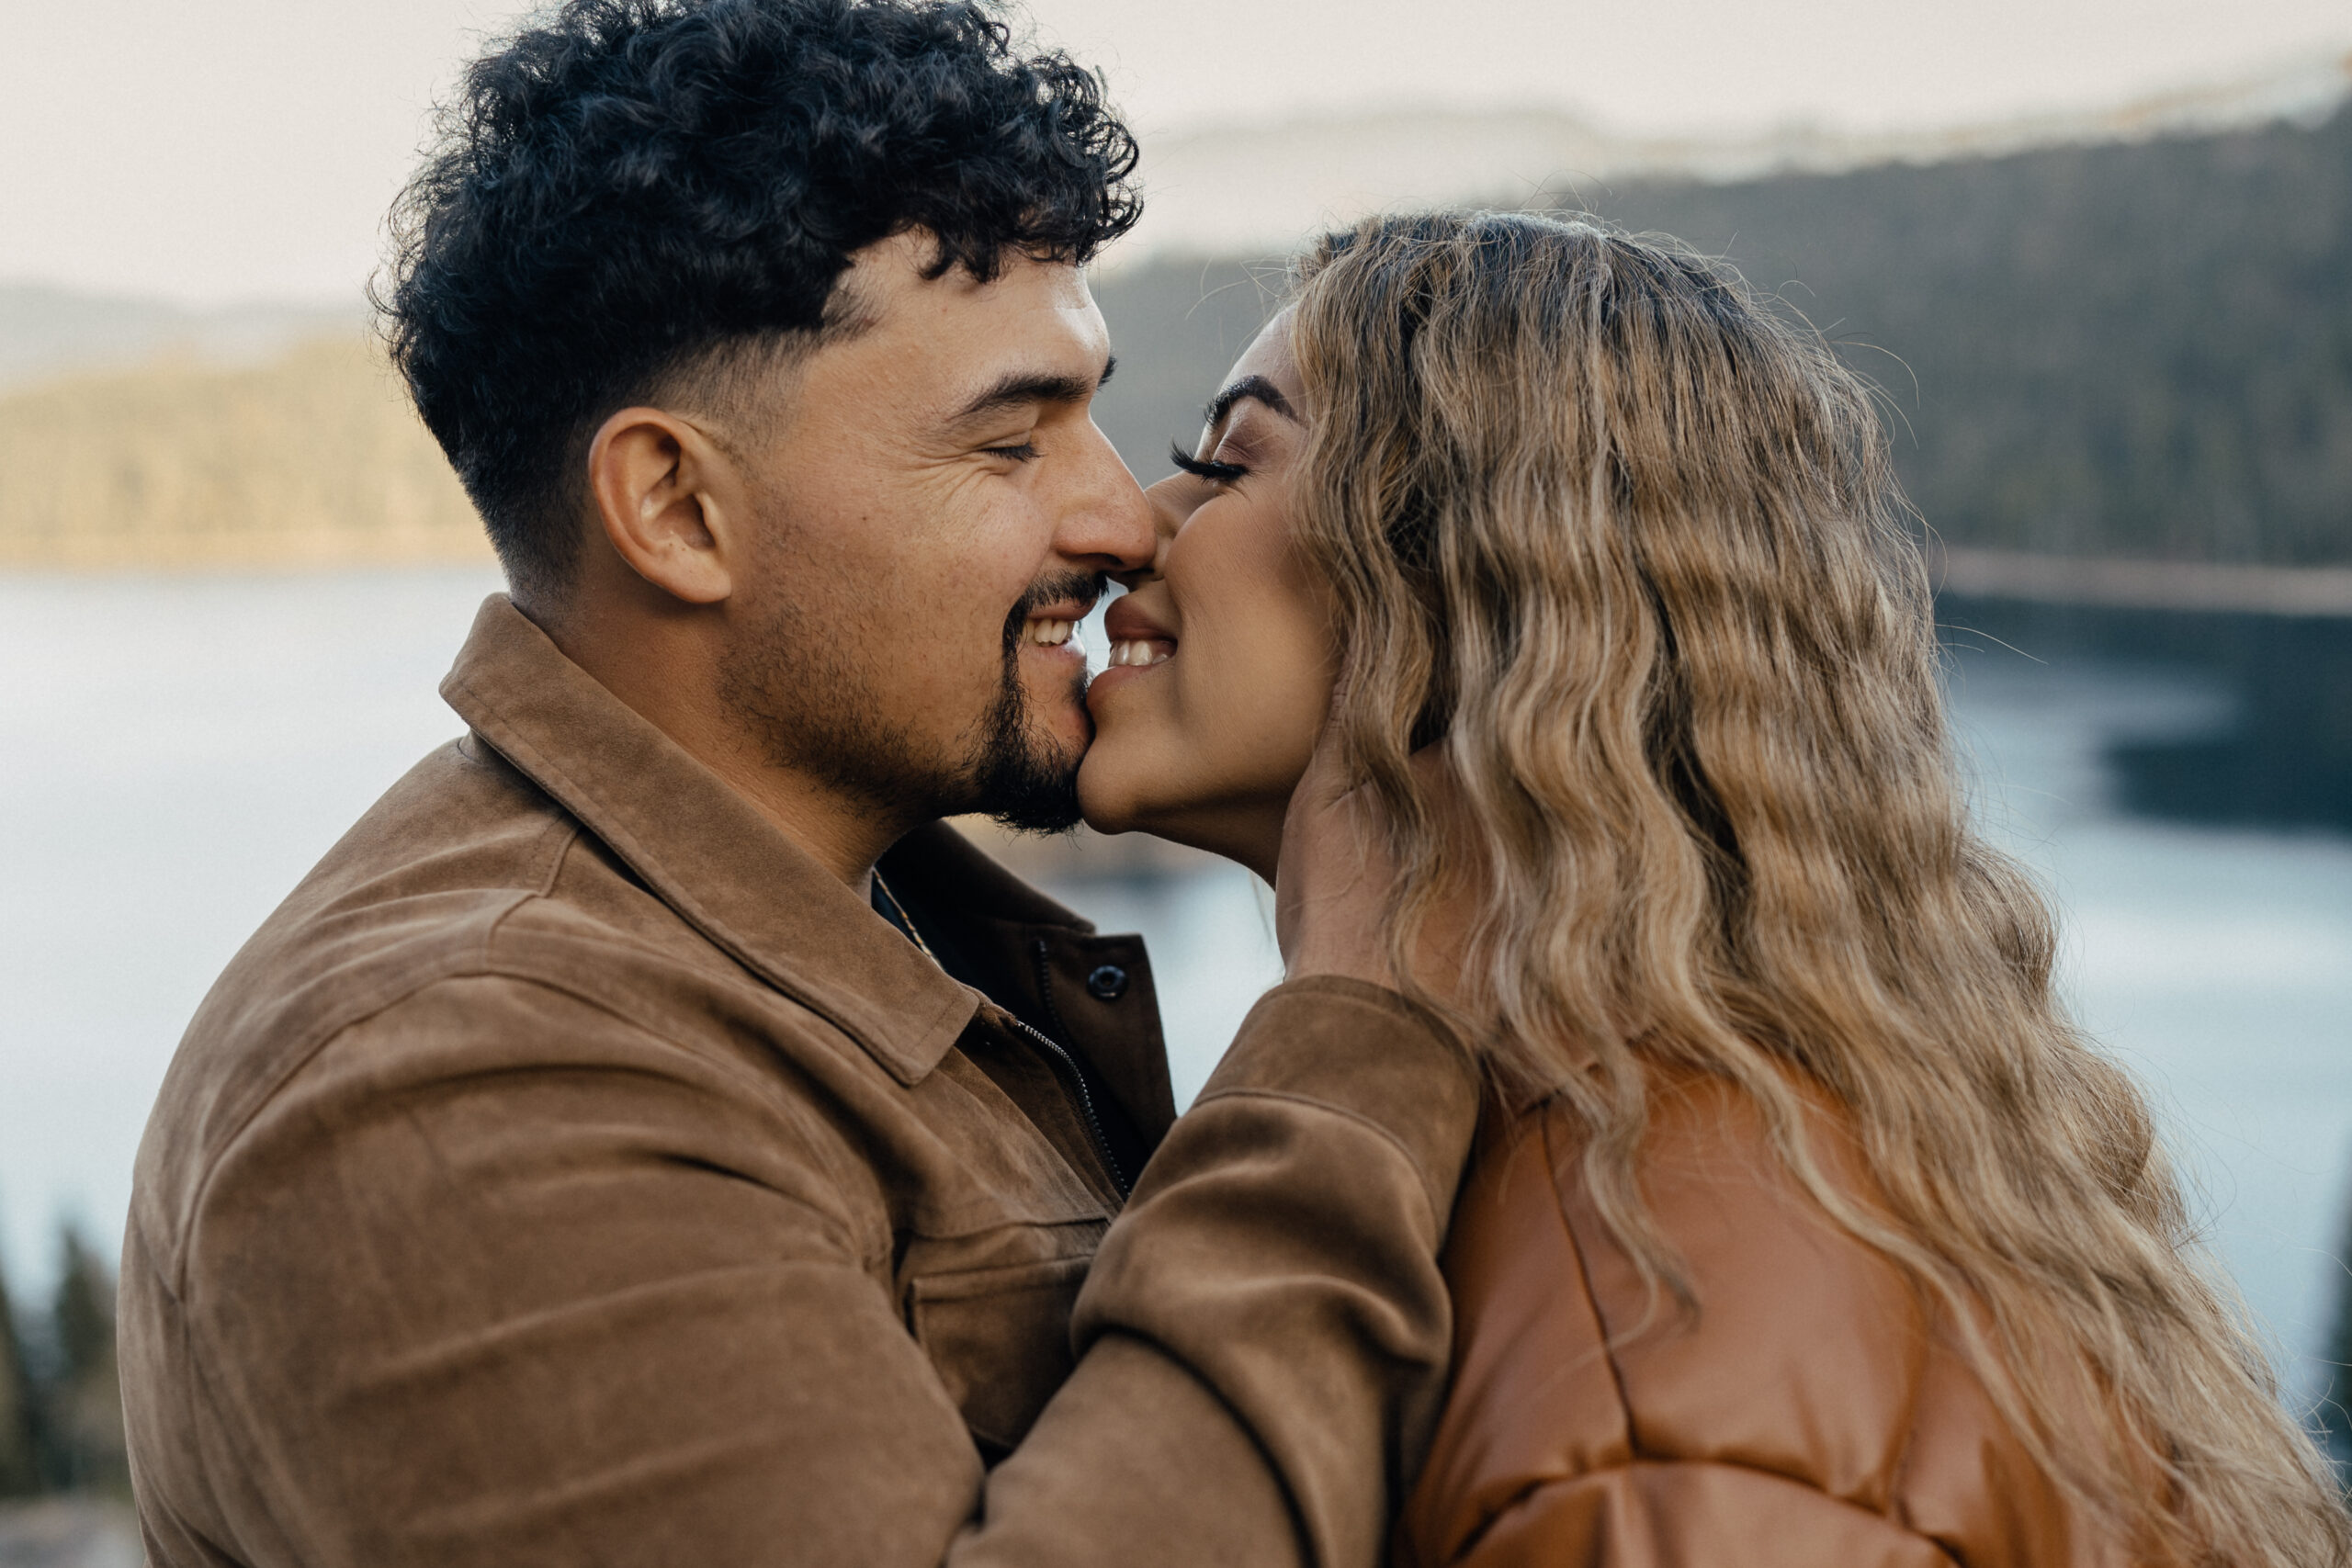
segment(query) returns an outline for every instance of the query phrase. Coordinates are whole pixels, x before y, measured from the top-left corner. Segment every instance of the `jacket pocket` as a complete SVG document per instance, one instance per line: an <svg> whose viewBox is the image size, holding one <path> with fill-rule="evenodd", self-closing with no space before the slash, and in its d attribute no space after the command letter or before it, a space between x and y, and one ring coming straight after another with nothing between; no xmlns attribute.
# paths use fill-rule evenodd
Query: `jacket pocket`
<svg viewBox="0 0 2352 1568"><path fill-rule="evenodd" d="M989 1464L1017 1446L1045 1404L1073 1370L1069 1319L1091 1258L1070 1258L915 1278L909 1282L909 1318L913 1334L929 1357Z"/></svg>

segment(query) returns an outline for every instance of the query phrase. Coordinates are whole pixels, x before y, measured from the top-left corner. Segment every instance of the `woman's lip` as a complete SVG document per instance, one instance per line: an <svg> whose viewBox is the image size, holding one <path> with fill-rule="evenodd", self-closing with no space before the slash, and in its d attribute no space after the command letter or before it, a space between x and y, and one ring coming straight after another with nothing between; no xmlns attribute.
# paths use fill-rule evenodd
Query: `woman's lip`
<svg viewBox="0 0 2352 1568"><path fill-rule="evenodd" d="M1172 632L1157 622L1136 604L1132 595L1125 595L1114 602L1104 612L1103 626L1106 638L1114 643L1121 641L1159 641L1173 646L1177 639Z"/></svg>
<svg viewBox="0 0 2352 1568"><path fill-rule="evenodd" d="M1145 666L1114 666L1104 670L1093 676L1088 683L1086 703L1090 712L1099 719L1101 716L1100 703L1105 695L1136 680L1148 677L1160 665Z"/></svg>

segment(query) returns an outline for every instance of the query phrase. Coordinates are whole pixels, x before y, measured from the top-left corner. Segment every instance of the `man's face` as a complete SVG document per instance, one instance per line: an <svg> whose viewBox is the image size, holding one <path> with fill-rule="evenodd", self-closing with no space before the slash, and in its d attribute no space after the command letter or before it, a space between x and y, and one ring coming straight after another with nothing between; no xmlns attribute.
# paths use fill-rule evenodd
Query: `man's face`
<svg viewBox="0 0 2352 1568"><path fill-rule="evenodd" d="M1030 828L1064 828L1076 820L1075 773L1092 730L1083 701L1086 665L1073 626L1102 593L1103 574L1147 563L1154 546L1149 513L1136 482L1091 418L1090 404L1109 367L1107 329L1077 268L1015 257L986 286L959 270L924 279L933 246L918 233L871 246L844 280L869 326L808 355L755 404L767 417L733 433L757 500L757 547L729 605L729 646L720 694L771 759L917 819L977 810Z"/></svg>

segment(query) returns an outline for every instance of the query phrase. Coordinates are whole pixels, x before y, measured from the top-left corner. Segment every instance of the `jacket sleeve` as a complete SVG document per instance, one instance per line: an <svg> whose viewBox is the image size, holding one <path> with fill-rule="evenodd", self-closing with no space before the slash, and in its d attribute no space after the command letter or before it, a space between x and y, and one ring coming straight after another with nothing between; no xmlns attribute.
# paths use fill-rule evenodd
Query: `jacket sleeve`
<svg viewBox="0 0 2352 1568"><path fill-rule="evenodd" d="M1932 1540L1871 1511L1838 1499L1807 1482L1736 1463L1682 1461L1623 1463L1536 1485L1512 1499L1445 1568L1546 1568L1570 1562L1595 1568L1713 1568L1733 1562L1749 1568L1951 1568L1958 1561Z"/></svg>
<svg viewBox="0 0 2352 1568"><path fill-rule="evenodd" d="M960 1545L959 1563L1370 1564L1379 1562L1389 1517L1424 1456L1444 1390L1452 1313L1436 1257L1476 1119L1477 1088L1466 1056L1393 993L1334 977L1279 987L1250 1013L1228 1055L1153 1159L1098 1258L1078 1305L1076 1329L1084 1358L1023 1445L991 1475L986 1517Z"/></svg>
<svg viewBox="0 0 2352 1568"><path fill-rule="evenodd" d="M948 1393L895 1309L889 1236L868 1234L843 1198L856 1174L759 1118L726 1069L562 992L487 976L436 985L346 1033L231 1147L198 1201L172 1342L133 1348L139 1356L190 1356L201 1409L156 1414L205 1450L221 1529L261 1565L420 1565L1025 1563L1376 1562L1389 1504L1434 1418L1450 1324L1434 1254L1475 1119L1476 1082L1459 1053L1393 996L1332 980L1283 987L1254 1011L1228 1061L1150 1166L1080 1303L1080 1363L1021 1447L989 1476ZM557 1042L526 1070L469 1071L466 1041L485 1029Z"/></svg>

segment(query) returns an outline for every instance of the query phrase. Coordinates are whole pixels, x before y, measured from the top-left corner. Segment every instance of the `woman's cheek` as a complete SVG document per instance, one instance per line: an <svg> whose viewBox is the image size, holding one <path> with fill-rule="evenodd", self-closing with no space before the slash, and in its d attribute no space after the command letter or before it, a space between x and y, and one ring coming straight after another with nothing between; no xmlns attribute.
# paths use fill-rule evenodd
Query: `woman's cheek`
<svg viewBox="0 0 2352 1568"><path fill-rule="evenodd" d="M1268 719L1264 755L1269 784L1286 796L1304 773L1328 716L1331 684L1317 665L1303 659L1289 666L1280 692L1270 693L1265 707Z"/></svg>
<svg viewBox="0 0 2352 1568"><path fill-rule="evenodd" d="M1211 773L1220 794L1258 795L1272 790L1286 794L1312 747L1321 719L1320 708L1302 700L1302 689L1315 679L1311 670L1301 669L1290 638L1282 635L1281 604L1262 602L1243 610L1219 641L1216 663L1194 671L1203 681L1191 695L1213 697L1214 701L1192 705L1208 720L1196 727L1203 772Z"/></svg>

